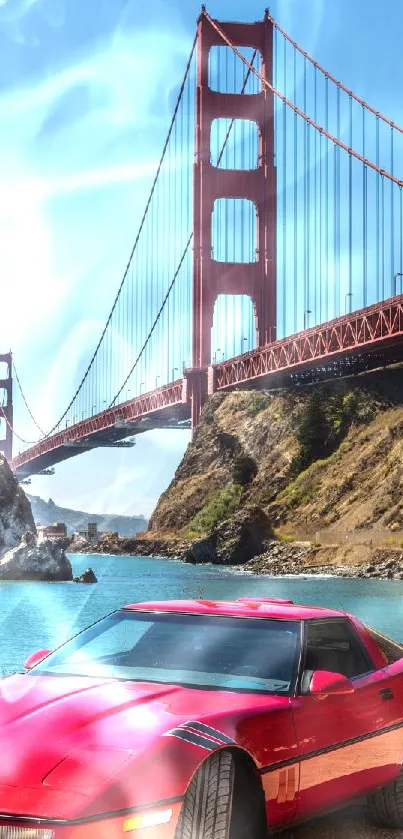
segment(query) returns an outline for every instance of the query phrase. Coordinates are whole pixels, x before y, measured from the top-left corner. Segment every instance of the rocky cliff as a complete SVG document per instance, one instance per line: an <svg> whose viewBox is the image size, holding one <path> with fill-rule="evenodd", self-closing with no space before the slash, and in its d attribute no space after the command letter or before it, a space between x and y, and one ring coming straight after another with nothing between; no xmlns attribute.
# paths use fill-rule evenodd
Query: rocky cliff
<svg viewBox="0 0 403 839"><path fill-rule="evenodd" d="M37 546L36 537L36 530L30 503L13 475L5 458L0 454L0 580L26 580L67 581L73 579L71 566L64 550L66 546L48 541Z"/></svg>
<svg viewBox="0 0 403 839"><path fill-rule="evenodd" d="M237 392L217 395L206 405L201 423L170 486L162 496L150 521L148 538L181 544L208 539L245 509L260 508L268 522L266 538L274 536L281 541L307 540L314 544L323 534L337 543L344 539L360 542L360 534L371 533L382 542L403 539L403 407L402 366L320 385L279 392ZM357 560L372 560L366 551ZM391 546L401 550L403 541Z"/></svg>
<svg viewBox="0 0 403 839"><path fill-rule="evenodd" d="M6 551L18 545L24 533L28 531L36 533L35 523L32 514L31 507L23 491L14 477L5 458L0 453L0 559Z"/></svg>

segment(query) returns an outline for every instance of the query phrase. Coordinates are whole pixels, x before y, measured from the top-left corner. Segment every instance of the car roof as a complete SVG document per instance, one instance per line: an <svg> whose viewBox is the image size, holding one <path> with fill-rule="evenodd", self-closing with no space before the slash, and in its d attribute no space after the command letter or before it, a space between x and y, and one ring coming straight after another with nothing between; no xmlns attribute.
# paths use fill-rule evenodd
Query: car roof
<svg viewBox="0 0 403 839"><path fill-rule="evenodd" d="M300 621L305 619L322 618L335 618L346 617L345 613L337 610L311 605L296 604L292 601L279 598L243 597L232 601L201 599L183 600L152 601L130 604L122 608L130 610L140 610L164 612L231 616L282 619Z"/></svg>

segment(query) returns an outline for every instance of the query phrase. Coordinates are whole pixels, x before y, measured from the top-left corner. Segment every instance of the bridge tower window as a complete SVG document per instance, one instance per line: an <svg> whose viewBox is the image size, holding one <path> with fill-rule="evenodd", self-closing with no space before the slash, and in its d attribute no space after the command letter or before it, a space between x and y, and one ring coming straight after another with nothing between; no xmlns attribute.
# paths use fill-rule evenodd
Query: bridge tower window
<svg viewBox="0 0 403 839"><path fill-rule="evenodd" d="M220 198L215 201L212 218L212 256L216 261L238 263L250 263L258 261L257 240L257 216L256 207L253 202L247 199L229 198Z"/></svg>
<svg viewBox="0 0 403 839"><path fill-rule="evenodd" d="M213 324L211 332L211 359L214 364L256 348L257 344L257 336L255 310L252 299L247 295L227 295L223 294L218 296L214 307Z"/></svg>
<svg viewBox="0 0 403 839"><path fill-rule="evenodd" d="M241 119L220 118L213 120L211 127L210 144L211 162L213 166L221 169L244 170L252 170L258 168L259 142L259 132L257 123L251 120Z"/></svg>

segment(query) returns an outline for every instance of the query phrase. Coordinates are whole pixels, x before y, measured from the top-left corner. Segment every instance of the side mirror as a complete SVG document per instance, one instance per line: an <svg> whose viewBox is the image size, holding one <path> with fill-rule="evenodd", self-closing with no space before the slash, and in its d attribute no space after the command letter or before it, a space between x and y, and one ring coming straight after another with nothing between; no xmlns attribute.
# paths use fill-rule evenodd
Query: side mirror
<svg viewBox="0 0 403 839"><path fill-rule="evenodd" d="M32 669L34 666L38 664L50 654L53 651L49 649L42 649L33 653L25 660L24 665L24 669L28 670Z"/></svg>
<svg viewBox="0 0 403 839"><path fill-rule="evenodd" d="M354 687L349 679L345 676L339 673L318 670L313 672L310 683L309 690L309 694L318 699L323 699L330 695L344 695L354 693Z"/></svg>

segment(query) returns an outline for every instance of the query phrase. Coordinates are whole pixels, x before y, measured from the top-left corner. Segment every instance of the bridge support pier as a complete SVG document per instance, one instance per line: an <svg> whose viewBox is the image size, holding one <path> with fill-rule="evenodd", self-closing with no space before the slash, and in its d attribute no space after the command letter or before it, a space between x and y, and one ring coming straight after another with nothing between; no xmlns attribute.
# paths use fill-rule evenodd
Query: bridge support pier
<svg viewBox="0 0 403 839"><path fill-rule="evenodd" d="M207 398L208 392L208 371L206 366L202 368L189 368L184 370L183 389L182 400L185 404L190 402L191 414L191 425L193 433L199 422L202 410Z"/></svg>
<svg viewBox="0 0 403 839"><path fill-rule="evenodd" d="M7 364L7 375L4 379L0 377L0 419L5 420L5 436L0 439L0 451L5 455L6 459L10 462L12 458L12 436L13 414L12 387L12 357L11 352L7 354L0 354L0 364ZM2 391L6 392L6 403L2 397Z"/></svg>

